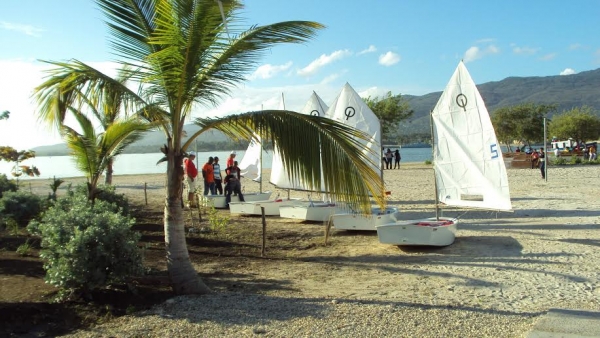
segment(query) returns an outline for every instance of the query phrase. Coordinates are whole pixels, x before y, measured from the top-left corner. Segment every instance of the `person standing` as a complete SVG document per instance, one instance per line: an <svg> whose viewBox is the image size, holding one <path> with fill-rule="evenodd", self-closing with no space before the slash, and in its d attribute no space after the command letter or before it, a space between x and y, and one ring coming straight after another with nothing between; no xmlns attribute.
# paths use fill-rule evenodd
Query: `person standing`
<svg viewBox="0 0 600 338"><path fill-rule="evenodd" d="M243 202L245 201L243 195L241 191L241 176L240 169L238 166L238 162L234 161L232 166L226 168L227 175L225 178L226 204L228 208L231 201L231 194L233 193L237 194L240 201Z"/></svg>
<svg viewBox="0 0 600 338"><path fill-rule="evenodd" d="M195 207L195 203L194 194L196 190L196 180L198 173L198 171L194 163L196 155L193 151L188 154L188 157L183 160L184 172L185 180L188 192L188 207Z"/></svg>
<svg viewBox="0 0 600 338"><path fill-rule="evenodd" d="M234 160L236 156L236 152L234 151L232 151L226 162L226 168L228 168L234 165Z"/></svg>
<svg viewBox="0 0 600 338"><path fill-rule="evenodd" d="M401 156L399 150L397 150L399 149L395 150L394 156L395 160L394 169L400 169L400 164Z"/></svg>
<svg viewBox="0 0 600 338"><path fill-rule="evenodd" d="M597 156L597 152L596 148L594 144L591 144L589 148L589 161L593 161L596 160Z"/></svg>
<svg viewBox="0 0 600 338"><path fill-rule="evenodd" d="M213 167L214 158L209 156L208 161L204 165L202 169L202 173L204 180L204 195L208 195L209 190L211 194L212 195L216 194L215 193L214 168Z"/></svg>
<svg viewBox="0 0 600 338"><path fill-rule="evenodd" d="M386 169L392 169L392 163L393 153L392 153L390 148L388 148L385 154L386 158Z"/></svg>
<svg viewBox="0 0 600 338"><path fill-rule="evenodd" d="M216 194L223 195L222 179L220 166L219 162L219 158L215 156L214 158L213 167L214 171L215 191Z"/></svg>
<svg viewBox="0 0 600 338"><path fill-rule="evenodd" d="M540 150L538 156L538 162L541 173L542 178L545 179L545 165L546 167L545 158L545 153L543 148L540 148Z"/></svg>

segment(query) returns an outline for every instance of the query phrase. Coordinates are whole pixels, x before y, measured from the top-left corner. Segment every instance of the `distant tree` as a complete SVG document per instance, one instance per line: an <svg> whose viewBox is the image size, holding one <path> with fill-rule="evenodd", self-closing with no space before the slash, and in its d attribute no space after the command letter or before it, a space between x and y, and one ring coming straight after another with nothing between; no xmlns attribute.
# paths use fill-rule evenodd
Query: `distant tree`
<svg viewBox="0 0 600 338"><path fill-rule="evenodd" d="M35 157L35 152L27 150L19 151L11 147L5 146L0 146L0 160L13 163L15 164L11 170L11 175L17 178L24 174L31 177L40 175L39 170L34 166L20 165L20 162Z"/></svg>
<svg viewBox="0 0 600 338"><path fill-rule="evenodd" d="M15 163L11 171L11 175L18 178L23 174L30 176L38 176L41 174L36 166L19 165L19 163L27 159L35 157L35 152L27 150L18 151L14 148L7 146L0 146L0 161L14 162ZM10 111L5 111L0 114L0 120L8 119L10 115ZM18 185L18 179L17 182Z"/></svg>
<svg viewBox="0 0 600 338"><path fill-rule="evenodd" d="M500 142L506 144L510 152L511 144L515 141L531 146L531 143L542 141L544 137L543 130L543 119L550 113L556 110L556 105L552 105L528 103L524 103L515 106L503 107L493 112L491 119L498 138Z"/></svg>
<svg viewBox="0 0 600 338"><path fill-rule="evenodd" d="M411 117L414 112L410 107L409 103L399 94L394 97L391 92L387 92L384 96L371 98L371 97L364 98L364 101L380 120L382 128L382 140L387 139L391 136L391 132L398 129L398 123L399 123Z"/></svg>
<svg viewBox="0 0 600 338"><path fill-rule="evenodd" d="M595 110L588 106L584 106L571 109L553 117L548 127L550 134L560 139L566 139L571 138L583 142L590 140L597 140L600 136L600 118Z"/></svg>

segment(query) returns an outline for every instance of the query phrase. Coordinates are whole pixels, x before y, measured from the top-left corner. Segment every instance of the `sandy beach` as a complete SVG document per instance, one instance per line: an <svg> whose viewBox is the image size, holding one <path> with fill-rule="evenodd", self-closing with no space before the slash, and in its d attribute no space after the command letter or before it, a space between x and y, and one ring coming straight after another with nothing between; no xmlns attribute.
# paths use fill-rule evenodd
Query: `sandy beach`
<svg viewBox="0 0 600 338"><path fill-rule="evenodd" d="M277 218L268 218L269 248L265 259L256 248L230 255L206 257L193 261L198 272L216 293L198 297L176 297L150 310L119 318L88 331L77 332L72 336L171 337L223 336L240 337L261 335L268 337L317 336L472 337L524 337L538 317L551 308L571 308L595 310L600 307L600 166L549 167L548 182L543 181L538 170L508 169L514 213L447 209L444 215L461 217L455 244L442 248L403 249L379 243L375 232L353 232L333 230L327 247L323 245L323 224L304 224ZM433 177L431 166L408 164L397 170L384 170L385 187L392 192L388 204L398 206L408 219L429 216L433 211ZM144 203L144 183L146 183L150 208L159 210L164 197L164 175L116 176L117 189L136 203ZM277 250L275 235L291 229L306 234L294 250ZM231 216L231 226L260 227L260 217ZM258 184L244 179L245 191L258 191ZM31 184L33 190L47 191L46 181ZM293 192L292 196L306 198L306 193ZM263 191L273 189L270 184L264 183Z"/></svg>

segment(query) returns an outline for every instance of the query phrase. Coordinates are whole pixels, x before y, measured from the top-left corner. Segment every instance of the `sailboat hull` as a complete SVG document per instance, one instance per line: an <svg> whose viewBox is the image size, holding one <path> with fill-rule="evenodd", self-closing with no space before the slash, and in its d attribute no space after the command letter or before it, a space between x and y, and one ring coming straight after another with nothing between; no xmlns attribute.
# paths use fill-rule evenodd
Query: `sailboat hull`
<svg viewBox="0 0 600 338"><path fill-rule="evenodd" d="M213 206L217 209L224 209L227 207L226 202L226 195L200 195L200 201L201 205L206 207ZM266 192L260 193L244 193L243 195L246 202L259 201L264 201L269 199L271 195L270 191ZM231 195L231 202L240 202L238 196Z"/></svg>
<svg viewBox="0 0 600 338"><path fill-rule="evenodd" d="M347 213L347 209L341 207L334 204L324 203L314 203L310 204L287 206L280 207L280 216L283 218L288 218L303 221L324 222L329 221L330 217L338 213Z"/></svg>
<svg viewBox="0 0 600 338"><path fill-rule="evenodd" d="M230 202L230 214L257 215L262 215L261 207L264 207L266 217L267 216L280 216L280 207L287 206L291 206L300 203L300 199L294 199L284 200L278 199L280 200L268 200L249 202Z"/></svg>
<svg viewBox="0 0 600 338"><path fill-rule="evenodd" d="M354 213L344 214L337 214L332 217L333 227L339 230L352 230L375 231L377 226L380 225L392 223L398 221L400 217L400 214L397 207L388 207L382 210L382 208L374 207L370 215Z"/></svg>
<svg viewBox="0 0 600 338"><path fill-rule="evenodd" d="M446 218L440 217L439 221L434 218L429 218L416 220L400 221L392 223L380 225L376 227L379 241L384 244L389 244L401 246L446 246L454 243L458 219L452 218Z"/></svg>

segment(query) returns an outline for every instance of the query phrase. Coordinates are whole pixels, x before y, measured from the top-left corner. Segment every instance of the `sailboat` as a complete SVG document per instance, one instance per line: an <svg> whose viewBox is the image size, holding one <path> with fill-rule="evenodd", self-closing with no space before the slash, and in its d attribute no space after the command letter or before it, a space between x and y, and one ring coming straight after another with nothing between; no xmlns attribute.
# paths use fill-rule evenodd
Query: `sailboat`
<svg viewBox="0 0 600 338"><path fill-rule="evenodd" d="M280 207L288 206L301 203L299 198L289 198L289 189L302 190L306 190L300 181L292 181L284 167L283 162L277 150L277 145L274 145L270 182L281 189L288 189L288 198L279 198L279 195L272 200L266 199L258 201L251 201L230 203L230 212L234 214L261 215L263 207L266 216L280 216ZM300 112L303 114L309 114L323 116L327 109L327 107L320 97L313 91L313 93L308 101ZM282 96L282 109L286 108Z"/></svg>
<svg viewBox="0 0 600 338"><path fill-rule="evenodd" d="M502 211L512 211L507 174L501 150L485 104L465 65L461 61L431 114L433 150L433 161L435 180L436 217L413 220L399 221L376 226L380 243L399 245L445 246L454 243L457 226L459 222L457 218L439 217L439 204L456 207L473 208Z"/></svg>
<svg viewBox="0 0 600 338"><path fill-rule="evenodd" d="M243 177L252 179L256 181L260 182L260 178L262 157L262 148L259 135L255 135L255 139L251 139L243 158L239 166ZM204 206L212 205L218 209L223 209L227 207L226 200L226 195L207 195L201 197ZM260 192L244 193L243 192L244 200L249 202L251 201L268 200L271 195L271 191L262 192L262 183L260 183ZM236 202L240 202L238 196L232 194L230 205Z"/></svg>
<svg viewBox="0 0 600 338"><path fill-rule="evenodd" d="M364 151L369 158L374 170L381 172L380 148L381 128L379 120L362 99L350 85L346 83L332 105L328 109L324 116L341 122L365 133L372 138L367 142L363 142L364 146ZM280 208L280 216L286 218L291 218L306 221L318 221L322 222L327 221L335 214L347 214L352 211L346 206L327 201L319 202L314 202L310 201L301 205L296 205ZM396 208L386 208L385 211L376 210L377 213L384 213L389 212L391 214L398 212Z"/></svg>

